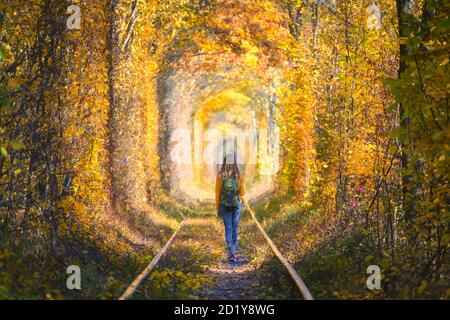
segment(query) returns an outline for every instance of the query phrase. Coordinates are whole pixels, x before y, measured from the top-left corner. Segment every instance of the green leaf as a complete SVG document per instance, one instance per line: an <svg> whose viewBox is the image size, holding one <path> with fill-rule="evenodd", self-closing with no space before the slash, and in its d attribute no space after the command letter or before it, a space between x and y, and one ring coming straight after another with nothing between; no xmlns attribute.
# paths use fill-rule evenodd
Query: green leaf
<svg viewBox="0 0 450 320"><path fill-rule="evenodd" d="M6 56L6 52L1 44L0 45L0 63Z"/></svg>
<svg viewBox="0 0 450 320"><path fill-rule="evenodd" d="M7 151L4 147L0 147L0 154L4 157L6 157L8 155Z"/></svg>
<svg viewBox="0 0 450 320"><path fill-rule="evenodd" d="M447 18L447 19L440 22L439 25L441 27L446 29L450 29L450 17Z"/></svg>
<svg viewBox="0 0 450 320"><path fill-rule="evenodd" d="M445 246L446 245L450 242L450 234L446 233L448 234L444 234L441 239L441 244Z"/></svg>

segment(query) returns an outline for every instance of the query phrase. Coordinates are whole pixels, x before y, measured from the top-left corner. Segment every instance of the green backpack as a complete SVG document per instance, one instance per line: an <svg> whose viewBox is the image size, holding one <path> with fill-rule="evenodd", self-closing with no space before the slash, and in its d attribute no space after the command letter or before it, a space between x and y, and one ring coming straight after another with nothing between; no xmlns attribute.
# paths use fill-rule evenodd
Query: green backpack
<svg viewBox="0 0 450 320"><path fill-rule="evenodd" d="M237 207L240 202L238 184L238 180L235 178L224 178L222 186L220 204L228 208Z"/></svg>

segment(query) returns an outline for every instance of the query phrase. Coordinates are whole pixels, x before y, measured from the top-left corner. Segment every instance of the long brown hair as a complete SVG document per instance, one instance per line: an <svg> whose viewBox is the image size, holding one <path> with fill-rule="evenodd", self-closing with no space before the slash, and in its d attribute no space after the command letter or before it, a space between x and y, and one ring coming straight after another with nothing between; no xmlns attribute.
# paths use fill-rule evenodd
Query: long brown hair
<svg viewBox="0 0 450 320"><path fill-rule="evenodd" d="M227 156L225 156L221 168L218 173L222 178L226 178L230 177L238 179L240 174L239 169L236 161L236 157L234 155L234 163L230 164L226 162Z"/></svg>

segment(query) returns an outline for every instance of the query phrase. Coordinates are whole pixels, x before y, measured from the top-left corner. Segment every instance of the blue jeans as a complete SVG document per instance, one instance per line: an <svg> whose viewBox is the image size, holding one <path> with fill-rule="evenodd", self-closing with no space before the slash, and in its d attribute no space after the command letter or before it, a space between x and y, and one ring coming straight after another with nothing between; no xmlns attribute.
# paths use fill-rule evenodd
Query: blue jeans
<svg viewBox="0 0 450 320"><path fill-rule="evenodd" d="M225 231L225 236L228 248L229 253L233 255L236 251L236 249L238 238L238 225L241 215L242 209L242 205L240 202L237 207L233 208L228 208L220 204L220 212L224 223Z"/></svg>

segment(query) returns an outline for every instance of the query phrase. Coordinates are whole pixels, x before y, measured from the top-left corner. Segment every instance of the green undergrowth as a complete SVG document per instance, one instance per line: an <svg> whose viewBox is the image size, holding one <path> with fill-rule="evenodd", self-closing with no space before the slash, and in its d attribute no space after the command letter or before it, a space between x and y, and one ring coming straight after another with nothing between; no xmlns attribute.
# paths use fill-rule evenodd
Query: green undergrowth
<svg viewBox="0 0 450 320"><path fill-rule="evenodd" d="M71 238L62 239L51 249L44 251L38 255L36 251L38 246L35 242L23 242L15 244L1 243L0 248L0 299L17 299L21 300L48 299L115 299L130 280L130 276L137 273L145 259L151 252L142 247L135 247L132 252L125 254L112 248L106 248L101 238L94 240L80 237L75 240ZM81 275L81 289L67 290L66 281L71 274L67 274L67 268L72 265L79 266ZM66 251L68 246L76 247L76 251Z"/></svg>
<svg viewBox="0 0 450 320"><path fill-rule="evenodd" d="M442 272L441 278L424 277L420 275L429 267L414 247L409 246L400 239L392 251L388 252L373 239L363 225L351 222L344 225L338 225L333 217L312 206L305 206L291 195L276 194L251 205L266 231L283 254L292 264L307 285L315 299L448 299L450 292L445 284L448 273ZM276 259L260 248L253 251L256 252L255 263L260 265L261 272L267 284L266 296L290 299L298 297L298 289L293 290L292 281ZM381 273L381 288L370 290L366 284L371 273L367 271L369 266L379 266Z"/></svg>
<svg viewBox="0 0 450 320"><path fill-rule="evenodd" d="M105 224L99 221L97 225L90 230L78 229L76 233L61 229L61 234L53 243L37 237L21 241L0 241L0 299L117 299L135 278L152 259L158 248L162 246L174 230L168 227L161 229L161 237L155 245L151 245L135 243L124 235L119 228ZM161 193L157 199L155 208L168 217L180 221L186 216L199 214L201 210L178 203ZM67 268L72 265L79 266L81 274L81 289L68 290L66 283L68 277ZM144 220L141 232L145 234L145 228ZM137 215L136 224L142 218ZM174 272L175 277L179 274Z"/></svg>
<svg viewBox="0 0 450 320"><path fill-rule="evenodd" d="M214 215L214 209L213 204L206 203L202 203L186 204L180 201L175 200L172 196L168 195L165 191L159 190L153 191L156 195L153 200L156 202L156 207L166 214L169 217L176 219L177 221L181 221L187 216L203 216Z"/></svg>
<svg viewBox="0 0 450 320"><path fill-rule="evenodd" d="M189 217L196 217L196 219L189 220L181 230L150 276L141 284L133 298L136 299L203 299L207 290L213 283L212 278L207 274L208 266L219 260L223 254L223 248L219 246L222 242L217 240L220 235L218 228L222 226L214 220L209 219L215 212L204 208L198 208L192 207L189 212Z"/></svg>
<svg viewBox="0 0 450 320"><path fill-rule="evenodd" d="M367 277L366 270L367 266L373 264L387 267L387 261L382 254L374 253L373 244L363 236L363 231L355 228L346 232L345 236L335 237L331 232L326 234L321 231L327 224L326 217L321 215L320 211L304 207L296 201L292 196L283 194L252 204L258 218L262 223L267 233L274 241L284 255L290 260L316 299L371 299L383 296L383 290L368 291L366 284ZM269 259L262 264L262 270L272 276L266 278L268 283L267 295L277 297L276 293L285 292L279 298L297 299L301 297L291 278L276 259Z"/></svg>

